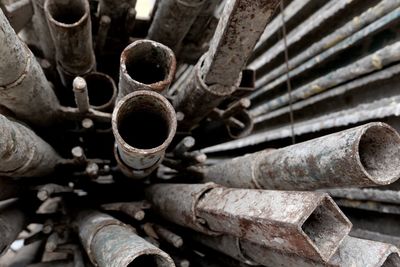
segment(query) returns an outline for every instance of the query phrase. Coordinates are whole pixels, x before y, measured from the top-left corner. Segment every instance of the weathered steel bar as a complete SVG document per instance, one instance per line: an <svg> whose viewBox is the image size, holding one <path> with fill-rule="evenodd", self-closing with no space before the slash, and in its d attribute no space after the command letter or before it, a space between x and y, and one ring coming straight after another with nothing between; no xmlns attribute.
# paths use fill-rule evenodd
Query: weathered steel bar
<svg viewBox="0 0 400 267"><path fill-rule="evenodd" d="M353 200L364 200L381 202L397 204L400 204L400 192L393 190L387 190L367 188L347 188L337 189L326 189L322 191L329 193L333 197L341 198L345 198Z"/></svg>
<svg viewBox="0 0 400 267"><path fill-rule="evenodd" d="M162 92L168 89L174 77L176 69L176 60L174 54L171 49L159 43L148 40L140 40L134 42L125 48L121 55L118 99L134 91L141 90L149 90L161 93Z"/></svg>
<svg viewBox="0 0 400 267"><path fill-rule="evenodd" d="M254 50L257 53L272 37L277 34L281 31L283 22L282 17L282 12L274 18L267 26L264 31L257 43ZM284 9L283 14L285 20L285 24L292 21L291 20L296 20L296 16L301 15L305 9L310 9L310 5L314 4L312 0L294 0L289 3ZM319 12L320 10L315 11Z"/></svg>
<svg viewBox="0 0 400 267"><path fill-rule="evenodd" d="M91 26L90 9L88 0L70 0L66 1L46 0L44 7L45 13L53 41L55 46L56 52L57 69L64 86L69 87L76 76L82 76L96 69L96 62L93 48Z"/></svg>
<svg viewBox="0 0 400 267"><path fill-rule="evenodd" d="M178 111L182 112L185 116L180 125L183 129L191 129L195 126L226 98L236 90L240 83L241 72L245 65L257 41L266 25L269 21L279 1L275 0L271 1L258 1L236 0L227 2L213 38L210 44L210 48L197 63L188 81L184 90L179 91L174 101L174 105Z"/></svg>
<svg viewBox="0 0 400 267"><path fill-rule="evenodd" d="M144 209L149 209L151 204L145 201L140 201L138 202L121 202L104 204L102 205L102 209L110 211L120 211L124 213L138 221L140 221L144 219L145 215Z"/></svg>
<svg viewBox="0 0 400 267"><path fill-rule="evenodd" d="M137 0L123 0L119 1L111 0L99 0L99 14L100 18L107 15L110 19L110 26L113 31L108 33L114 35L122 34L126 37L128 37L130 24L128 28L125 22L129 21L128 17L132 9L134 10Z"/></svg>
<svg viewBox="0 0 400 267"><path fill-rule="evenodd" d="M108 75L103 73L97 72L91 72L83 77L85 80L87 85L90 107L96 110L106 112L110 112L113 108L116 100L117 94L117 88L113 79Z"/></svg>
<svg viewBox="0 0 400 267"><path fill-rule="evenodd" d="M40 66L31 52L20 40L12 28L1 10L0 11L0 40L2 44L0 47L0 56L1 60L0 67L0 104L12 111L18 118L33 124L43 126L54 122L58 114L58 110L59 106L58 101Z"/></svg>
<svg viewBox="0 0 400 267"><path fill-rule="evenodd" d="M400 135L388 125L383 123L369 123L364 125L314 139L301 143L275 150L265 150L233 159L204 169L203 176L205 181L211 181L224 185L232 187L292 190L309 190L323 188L358 186L373 186L389 184L397 180L400 176L400 172L396 169L400 161Z"/></svg>
<svg viewBox="0 0 400 267"><path fill-rule="evenodd" d="M47 175L54 171L57 165L61 163L62 159L54 150L51 146L34 133L32 130L21 124L10 120L0 114L1 147L0 145L0 175L10 177L34 177Z"/></svg>
<svg viewBox="0 0 400 267"><path fill-rule="evenodd" d="M89 105L88 90L86 82L84 78L77 76L79 77L74 78L73 83L73 91L75 98L75 102L78 108L79 112L83 113L87 113L88 112L90 107Z"/></svg>
<svg viewBox="0 0 400 267"><path fill-rule="evenodd" d="M373 120L380 120L393 117L400 113L400 97L394 96L359 105L353 108L346 109L335 112L308 120L297 122L293 124L294 133L296 136L308 133L312 133L326 129L331 129L337 127L347 126ZM258 144L268 141L292 137L292 125L283 125L285 126L257 132L241 139L227 142L202 149L201 151L205 153L212 153L237 149Z"/></svg>
<svg viewBox="0 0 400 267"><path fill-rule="evenodd" d="M141 90L129 94L120 100L117 104L112 115L112 129L116 140L115 153L115 157L121 170L124 174L134 178L142 178L150 174L161 162L168 146L171 142L175 134L177 125L176 115L172 106L165 97L155 92Z"/></svg>
<svg viewBox="0 0 400 267"><path fill-rule="evenodd" d="M256 116L289 104L290 99L294 102L308 98L313 95L318 94L337 85L358 77L380 69L390 64L400 60L400 42L396 42L384 47L372 54L364 57L348 65L331 72L326 75L319 78L292 91L290 97L287 93L262 104L251 110L251 115Z"/></svg>
<svg viewBox="0 0 400 267"><path fill-rule="evenodd" d="M19 208L19 203L14 202L12 203L2 203L0 210L0 232L1 236L0 243L0 256L4 254L8 249L12 243L16 240L20 232L23 230L27 223L27 218L25 213Z"/></svg>
<svg viewBox="0 0 400 267"><path fill-rule="evenodd" d="M227 234L242 238L268 247L287 252L298 253L306 257L318 260L328 261L350 230L351 224L328 195L310 192L273 191L263 190L231 189L220 187L214 184L160 184L152 186L146 190L146 195L156 210L162 217L173 222L207 234Z"/></svg>
<svg viewBox="0 0 400 267"><path fill-rule="evenodd" d="M396 64L362 77L356 79L344 84L338 86L322 93L300 101L295 103L290 106L286 106L268 113L255 117L254 120L255 124L263 124L269 120L277 119L278 117L286 115L292 111L297 113L297 118L304 118L299 116L300 112L302 115L304 109L312 108L316 111L322 111L321 107L328 106L327 103L333 103L334 101L336 108L339 104L345 110L347 101L349 95L357 95L357 99L359 99L361 103L370 102L373 98L374 100L378 97L370 98L362 98L363 95L367 96L371 95L364 92L368 91L376 91L376 84L384 83L389 80L393 80L394 84L396 82L395 77L400 74L400 64ZM384 88L379 95L379 98L383 98L387 93L390 97L390 91ZM316 115L323 112L312 112Z"/></svg>
<svg viewBox="0 0 400 267"><path fill-rule="evenodd" d="M33 6L34 14L32 20L33 26L36 34L37 34L41 50L45 58L55 67L55 48L50 32L49 27L47 23L44 7L45 0L34 0L36 1L31 1Z"/></svg>
<svg viewBox="0 0 400 267"><path fill-rule="evenodd" d="M197 234L193 236L196 241L242 262L253 265L272 266L288 266L311 267L341 267L360 266L366 267L397 266L400 262L399 250L394 246L389 244L356 238L347 236L340 245L337 251L327 263L320 262L311 260L295 254L284 253L244 240L230 236L213 237Z"/></svg>
<svg viewBox="0 0 400 267"><path fill-rule="evenodd" d="M296 68L291 68L288 74L290 77L294 77L309 70L325 61L336 54L341 52L367 37L385 29L389 25L395 23L399 21L400 15L400 9L397 8L380 18L374 22L361 29L350 36L346 39L342 41L316 56L310 59ZM286 72L279 77L267 84L265 84L264 80L267 76L263 76L258 79L256 83L257 90L249 97L252 99L256 98L267 92L273 90L286 81Z"/></svg>
<svg viewBox="0 0 400 267"><path fill-rule="evenodd" d="M183 241L182 237L173 232L166 228L160 225L154 224L153 223L152 227L159 238L165 241L173 246L177 248L179 248L183 246Z"/></svg>
<svg viewBox="0 0 400 267"><path fill-rule="evenodd" d="M95 43L95 48L98 56L103 54L103 52L106 42L108 34L111 24L111 19L109 16L105 15L104 15L100 17L98 30Z"/></svg>
<svg viewBox="0 0 400 267"><path fill-rule="evenodd" d="M332 2L327 2L319 11L314 13L303 22L287 34L286 40L287 46L290 47L294 44L300 40L319 25L338 14L350 6L351 2L344 0L340 0ZM249 68L257 70L261 68L264 65L269 63L285 50L285 44L283 39L280 39L276 44L271 47L249 65Z"/></svg>
<svg viewBox="0 0 400 267"><path fill-rule="evenodd" d="M73 188L68 186L65 186L57 184L47 184L38 187L37 197L42 201L44 201L50 198L52 195L60 193L64 193L73 192Z"/></svg>
<svg viewBox="0 0 400 267"><path fill-rule="evenodd" d="M354 40L354 33L355 33L369 24L379 20L385 16L388 13L400 6L399 2L395 0L383 0L373 7L368 9L363 13L356 17L356 19L350 21L340 28L313 44L303 52L290 59L288 63L291 69L293 70L304 62L311 58L332 47L351 35ZM258 82L259 87L273 80L286 72L286 64L283 64L267 73Z"/></svg>
<svg viewBox="0 0 400 267"><path fill-rule="evenodd" d="M400 244L400 237L395 235L383 234L378 232L366 230L358 228L352 228L352 229L349 235L353 237L375 241L385 243L391 244L399 248Z"/></svg>
<svg viewBox="0 0 400 267"><path fill-rule="evenodd" d="M145 266L170 267L175 266L172 260L167 254L138 236L133 229L110 216L96 211L83 211L78 216L76 222L81 241L92 263L100 267L114 267Z"/></svg>
<svg viewBox="0 0 400 267"><path fill-rule="evenodd" d="M162 0L159 4L150 27L148 33L147 38L161 43L171 48L174 53L178 53L184 38L189 31L195 20L200 13L205 2L205 0Z"/></svg>

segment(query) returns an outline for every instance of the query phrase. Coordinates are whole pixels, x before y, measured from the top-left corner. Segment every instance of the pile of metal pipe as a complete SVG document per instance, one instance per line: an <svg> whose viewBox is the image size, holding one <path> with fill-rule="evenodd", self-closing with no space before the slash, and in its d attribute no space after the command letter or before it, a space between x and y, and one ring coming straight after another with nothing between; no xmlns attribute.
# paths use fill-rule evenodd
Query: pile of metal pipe
<svg viewBox="0 0 400 267"><path fill-rule="evenodd" d="M113 0L4 0L0 5L0 209L0 266L66 266L70 267L195 266L296 266L365 267L400 266L400 182L400 139L399 50L400 4L397 0L355 1L275 0L165 0L159 1Z"/></svg>

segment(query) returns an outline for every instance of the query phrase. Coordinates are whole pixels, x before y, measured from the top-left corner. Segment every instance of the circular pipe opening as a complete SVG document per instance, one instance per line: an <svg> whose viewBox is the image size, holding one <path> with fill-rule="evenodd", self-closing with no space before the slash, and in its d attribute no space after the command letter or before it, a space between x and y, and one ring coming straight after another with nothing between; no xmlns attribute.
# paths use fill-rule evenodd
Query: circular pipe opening
<svg viewBox="0 0 400 267"><path fill-rule="evenodd" d="M145 254L137 257L126 267L144 267L142 266L151 267L167 267L171 266L171 263L166 259L162 256L157 254Z"/></svg>
<svg viewBox="0 0 400 267"><path fill-rule="evenodd" d="M117 140L122 140L131 147L135 149L147 150L152 149L162 149L161 146L166 146L171 142L176 130L176 119L174 110L171 105L164 97L157 93L149 91L136 91L123 98L118 104L113 114L113 130Z"/></svg>
<svg viewBox="0 0 400 267"><path fill-rule="evenodd" d="M366 175L379 184L388 184L398 179L400 175L400 138L397 132L391 127L381 123L375 123L368 127L361 136L358 145L359 158Z"/></svg>
<svg viewBox="0 0 400 267"><path fill-rule="evenodd" d="M116 94L117 92L115 84L111 77L102 73L92 72L85 76L84 76L87 86L90 105L99 110L104 109L111 106L115 100Z"/></svg>
<svg viewBox="0 0 400 267"><path fill-rule="evenodd" d="M143 84L153 84L162 82L169 83L171 82L174 74L175 66L175 59L172 51L167 47L153 41L141 40L142 41L137 41L128 46L123 52L121 58L122 58L121 63L125 68L127 75L132 79Z"/></svg>
<svg viewBox="0 0 400 267"><path fill-rule="evenodd" d="M48 0L45 4L45 9L48 13L53 21L60 24L67 25L73 25L78 23L86 17L89 12L89 6L87 1L81 0Z"/></svg>

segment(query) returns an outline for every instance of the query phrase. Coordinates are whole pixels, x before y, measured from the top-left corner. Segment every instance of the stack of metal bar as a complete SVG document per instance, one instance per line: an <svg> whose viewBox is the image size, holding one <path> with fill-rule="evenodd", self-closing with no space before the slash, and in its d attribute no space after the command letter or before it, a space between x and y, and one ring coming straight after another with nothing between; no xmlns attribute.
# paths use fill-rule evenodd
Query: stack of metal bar
<svg viewBox="0 0 400 267"><path fill-rule="evenodd" d="M164 267L215 266L300 266L363 267L400 266L400 151L399 94L397 88L400 84L400 0L347 1L287 0L162 0L152 3L150 13L142 14L150 0L0 0L0 237L0 267L90 266L109 267L156 266Z"/></svg>

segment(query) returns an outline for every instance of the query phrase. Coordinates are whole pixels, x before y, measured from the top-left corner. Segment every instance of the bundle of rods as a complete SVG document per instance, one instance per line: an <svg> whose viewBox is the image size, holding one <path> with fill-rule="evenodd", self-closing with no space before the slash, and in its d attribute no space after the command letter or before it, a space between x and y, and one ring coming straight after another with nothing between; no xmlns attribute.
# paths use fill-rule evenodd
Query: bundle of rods
<svg viewBox="0 0 400 267"><path fill-rule="evenodd" d="M391 40L371 54L361 55L349 65L337 67L314 79L315 73L293 83L295 90L281 93L274 84L282 75L290 88L290 75L295 76L316 64L305 60L335 48L335 44L348 37L357 38L359 31L382 20L390 31L394 15L385 18L400 7L399 1L330 1L326 4L305 0L284 1L276 0L156 0L150 13L143 15L143 5L153 1L131 0L0 0L0 266L132 267L137 266L181 267L198 266L326 266L361 267L400 266L399 188L396 182L400 177L400 136L394 126L367 115L352 123L324 124L324 119L310 119L305 111L303 120L294 125L292 113L290 132L281 116L312 105L312 97L322 97L324 91L339 90L335 86L373 77L388 74L400 59L400 42ZM305 18L322 24L340 14L355 15L359 10L361 14L352 24L336 23L337 30L327 31L314 43L307 44L305 52L300 51L302 38L313 30ZM297 55L279 66L283 52ZM287 144L289 134L302 136L300 142ZM378 114L398 114L396 107L388 108ZM294 20L305 20L303 28L296 28ZM283 29L283 35L276 34L277 29Z"/></svg>

